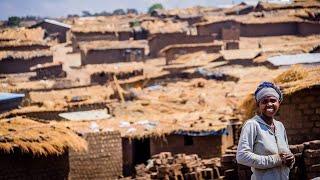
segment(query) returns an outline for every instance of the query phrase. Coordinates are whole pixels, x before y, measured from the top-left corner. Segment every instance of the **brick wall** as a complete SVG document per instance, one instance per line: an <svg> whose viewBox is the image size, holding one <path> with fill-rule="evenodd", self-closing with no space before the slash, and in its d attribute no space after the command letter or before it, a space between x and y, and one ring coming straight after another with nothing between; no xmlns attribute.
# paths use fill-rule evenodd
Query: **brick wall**
<svg viewBox="0 0 320 180"><path fill-rule="evenodd" d="M239 40L240 38L240 29L235 27L230 27L232 28L222 28L221 36L222 40Z"/></svg>
<svg viewBox="0 0 320 180"><path fill-rule="evenodd" d="M26 60L22 59L17 59L7 58L0 61L0 73L15 73L30 72L30 68L38 64L50 63L53 62L53 56L45 56L41 57L37 57L30 59Z"/></svg>
<svg viewBox="0 0 320 180"><path fill-rule="evenodd" d="M73 52L78 52L79 50L79 42L88 41L107 40L114 41L121 40L119 41L128 40L132 37L133 37L133 33L129 32L120 32L116 33L114 32L104 33L100 32L96 32L94 33L72 33L72 42Z"/></svg>
<svg viewBox="0 0 320 180"><path fill-rule="evenodd" d="M67 179L68 175L69 168L68 159L68 154L67 152L61 155L35 156L31 154L27 153L22 153L16 149L15 151L9 154L0 151L0 179Z"/></svg>
<svg viewBox="0 0 320 180"><path fill-rule="evenodd" d="M159 54L160 50L169 45L178 44L184 44L203 43L210 43L214 41L214 36L208 35L199 35L197 36L187 35L184 33L168 33L164 34L156 34L151 37L148 41L150 52L150 56L153 57L157 57Z"/></svg>
<svg viewBox="0 0 320 180"><path fill-rule="evenodd" d="M244 37L252 37L267 36L271 36L290 35L297 35L298 33L297 23L295 22L281 22L279 23L270 23L244 24L242 22L240 29L240 35Z"/></svg>
<svg viewBox="0 0 320 180"><path fill-rule="evenodd" d="M198 25L197 27L197 31L199 35L208 35L217 34L217 38L220 39L222 38L222 29L228 29L232 27L237 28L235 29L240 29L240 23L237 22L233 20L225 20L227 21L215 22L210 24L202 25Z"/></svg>
<svg viewBox="0 0 320 180"><path fill-rule="evenodd" d="M320 23L318 22L301 22L299 23L298 24L298 30L300 35L305 35L303 36L307 35L316 34L320 34Z"/></svg>
<svg viewBox="0 0 320 180"><path fill-rule="evenodd" d="M296 92L289 96L285 96L280 108L278 117L275 119L279 119L285 126L289 142L289 144L296 144L311 140L316 139L320 137L320 87L314 87L313 88L307 89L301 90L303 91Z"/></svg>
<svg viewBox="0 0 320 180"><path fill-rule="evenodd" d="M200 43L199 46L190 47L184 46L179 47L175 47L168 49L165 53L166 59L166 63L169 64L169 62L177 58L178 56L183 55L188 53L192 53L202 51L204 51L208 53L216 53L220 51L221 49L221 45L216 45L212 44L211 46L202 46Z"/></svg>
<svg viewBox="0 0 320 180"><path fill-rule="evenodd" d="M144 60L144 49L142 48L132 48L128 49L115 49L95 50L90 50L85 54L83 50L81 50L81 65L92 64L114 63L123 62L136 61L140 61Z"/></svg>
<svg viewBox="0 0 320 180"><path fill-rule="evenodd" d="M101 132L97 133L90 133L84 134L84 138L88 141L88 152L79 153L71 151L69 153L70 168L69 179L114 179L122 175L122 147L120 133L118 132Z"/></svg>

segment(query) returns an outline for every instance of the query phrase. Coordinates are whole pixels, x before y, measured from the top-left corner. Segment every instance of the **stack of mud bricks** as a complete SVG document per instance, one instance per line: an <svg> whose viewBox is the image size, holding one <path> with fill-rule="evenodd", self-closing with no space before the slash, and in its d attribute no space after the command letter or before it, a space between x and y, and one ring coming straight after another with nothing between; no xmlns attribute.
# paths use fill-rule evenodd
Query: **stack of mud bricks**
<svg viewBox="0 0 320 180"><path fill-rule="evenodd" d="M229 180L236 180L234 179L245 180L250 179L252 173L250 167L244 166L240 164L237 164L236 157L237 146L234 146L226 150L225 154L221 156L221 171L224 176L224 179Z"/></svg>
<svg viewBox="0 0 320 180"><path fill-rule="evenodd" d="M115 179L122 175L122 150L121 137L119 131L112 131L108 132L92 132L83 134L84 139L88 142L88 152L76 152L70 151L69 154L70 171L69 175L70 179Z"/></svg>
<svg viewBox="0 0 320 180"><path fill-rule="evenodd" d="M298 144L296 145L290 145L290 151L294 154L295 158L295 163L293 167L290 171L290 175L289 176L291 180L298 180L303 179L304 173L304 157L303 159L304 144Z"/></svg>
<svg viewBox="0 0 320 180"><path fill-rule="evenodd" d="M305 167L305 171L307 179L311 179L313 178L320 177L320 140L314 140L316 141L312 141L305 143L304 144L305 148L303 154L303 158Z"/></svg>
<svg viewBox="0 0 320 180"><path fill-rule="evenodd" d="M216 167L217 161L216 159L201 160L196 154L189 155L181 154L177 154L174 156L169 152L164 152L153 156L148 165L140 165L136 166L136 179L162 179L167 180L171 179L178 180L194 180L215 179L221 179L218 168Z"/></svg>

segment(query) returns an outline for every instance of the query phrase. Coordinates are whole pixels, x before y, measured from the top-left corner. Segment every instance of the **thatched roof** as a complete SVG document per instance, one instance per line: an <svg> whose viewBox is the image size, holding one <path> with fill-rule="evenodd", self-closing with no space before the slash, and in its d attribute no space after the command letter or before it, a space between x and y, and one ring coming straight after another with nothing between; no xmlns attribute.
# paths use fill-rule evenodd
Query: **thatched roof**
<svg viewBox="0 0 320 180"><path fill-rule="evenodd" d="M320 85L320 67L305 68L299 65L295 65L275 78L273 81L280 87L285 97L293 95L296 92L316 86ZM256 104L254 98L253 93L251 93L247 95L247 96L242 102L240 105L240 109L244 110L243 111L243 118L246 119L252 117L255 111Z"/></svg>
<svg viewBox="0 0 320 180"><path fill-rule="evenodd" d="M180 33L187 32L188 30L188 23L186 22L175 22L167 20L168 21L163 21L157 20L159 21L145 21L141 23L141 27L146 30L149 31L150 34L155 34L162 33L160 34L167 33L173 33L182 32Z"/></svg>
<svg viewBox="0 0 320 180"><path fill-rule="evenodd" d="M36 45L45 47L49 48L50 46L46 43L42 41L38 41L24 40L13 40L11 41L3 41L1 42L0 40L0 48L3 47L12 47L27 46L31 46Z"/></svg>
<svg viewBox="0 0 320 180"><path fill-rule="evenodd" d="M11 58L16 59L20 59L27 60L38 57L48 57L53 55L53 53L49 50L35 50L33 51L0 51L0 61L4 59Z"/></svg>
<svg viewBox="0 0 320 180"><path fill-rule="evenodd" d="M9 29L5 29L0 31L0 41L3 40L29 40L38 41L42 41L44 37L44 30L40 28L29 29L23 28L11 28Z"/></svg>
<svg viewBox="0 0 320 180"><path fill-rule="evenodd" d="M274 3L260 2L257 4L256 9L262 11L271 11L287 9L299 9L316 8L320 8L320 3L316 1L310 1L306 2L299 2L287 4L278 4Z"/></svg>
<svg viewBox="0 0 320 180"><path fill-rule="evenodd" d="M86 53L91 50L102 50L119 49L123 49L138 48L145 49L147 46L147 41L143 40L137 40L119 41L111 41L101 40L99 41L95 41L83 42L79 43L79 45L80 49Z"/></svg>
<svg viewBox="0 0 320 180"><path fill-rule="evenodd" d="M53 125L38 122L20 117L16 117L9 119L4 119L0 120L0 149L5 152L9 153L13 152L15 148L19 149L24 153L31 153L35 155L47 155L60 154L64 152L68 147L76 151L82 151L87 149L87 145L85 140L81 138L71 130L57 124Z"/></svg>

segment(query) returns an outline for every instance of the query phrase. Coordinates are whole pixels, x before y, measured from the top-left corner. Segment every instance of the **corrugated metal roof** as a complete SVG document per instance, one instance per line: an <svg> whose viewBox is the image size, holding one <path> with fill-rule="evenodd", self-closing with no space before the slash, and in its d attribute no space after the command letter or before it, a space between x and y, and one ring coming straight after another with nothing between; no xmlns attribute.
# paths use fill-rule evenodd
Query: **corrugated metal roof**
<svg viewBox="0 0 320 180"><path fill-rule="evenodd" d="M2 101L11 100L19 98L22 98L26 95L22 94L10 93L0 93L0 102Z"/></svg>
<svg viewBox="0 0 320 180"><path fill-rule="evenodd" d="M70 30L71 26L70 25L54 20L50 19L46 19L43 21L49 23L60 26L67 28L69 28Z"/></svg>
<svg viewBox="0 0 320 180"><path fill-rule="evenodd" d="M82 111L72 112L60 113L59 116L72 121L89 120L96 120L107 119L111 117L111 116L106 109L100 109L100 110Z"/></svg>
<svg viewBox="0 0 320 180"><path fill-rule="evenodd" d="M269 62L275 66L286 66L296 64L305 64L316 63L320 63L320 53L303 53L305 54L287 55L275 56L267 59L268 63Z"/></svg>

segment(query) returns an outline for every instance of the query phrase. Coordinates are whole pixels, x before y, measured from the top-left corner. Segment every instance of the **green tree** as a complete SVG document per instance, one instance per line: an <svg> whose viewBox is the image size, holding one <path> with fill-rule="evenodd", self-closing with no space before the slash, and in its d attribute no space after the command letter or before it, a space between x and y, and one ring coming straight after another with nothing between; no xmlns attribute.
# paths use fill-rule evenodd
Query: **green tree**
<svg viewBox="0 0 320 180"><path fill-rule="evenodd" d="M163 4L157 3L155 4L153 4L153 5L149 7L148 12L150 14L156 9L163 9L165 8L161 5Z"/></svg>
<svg viewBox="0 0 320 180"><path fill-rule="evenodd" d="M19 25L21 21L22 20L18 17L16 16L12 16L8 18L8 22L7 25L10 26L19 26Z"/></svg>

